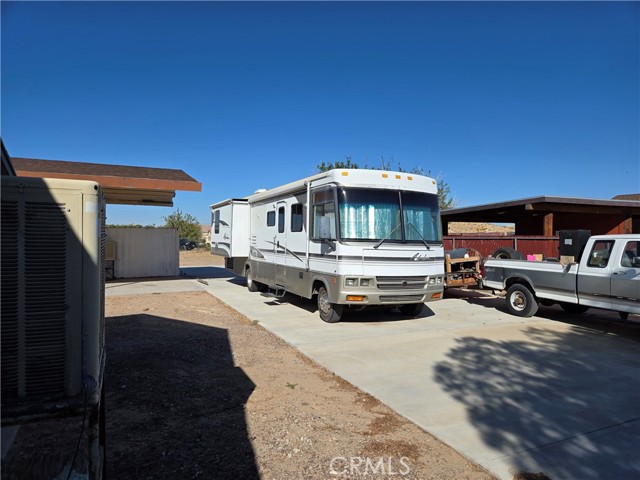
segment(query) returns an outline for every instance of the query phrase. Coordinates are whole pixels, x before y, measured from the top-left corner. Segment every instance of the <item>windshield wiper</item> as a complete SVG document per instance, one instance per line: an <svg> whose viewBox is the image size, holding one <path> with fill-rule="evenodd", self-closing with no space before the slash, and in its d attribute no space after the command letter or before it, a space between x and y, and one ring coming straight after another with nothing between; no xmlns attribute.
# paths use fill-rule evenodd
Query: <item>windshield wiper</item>
<svg viewBox="0 0 640 480"><path fill-rule="evenodd" d="M382 244L392 236L401 226L401 224L398 224L389 234L382 239L375 245L372 247L375 249L379 248Z"/></svg>
<svg viewBox="0 0 640 480"><path fill-rule="evenodd" d="M413 228L418 235L421 240L429 251L431 250L431 248L423 237L420 232L412 223L408 223L409 226Z"/></svg>

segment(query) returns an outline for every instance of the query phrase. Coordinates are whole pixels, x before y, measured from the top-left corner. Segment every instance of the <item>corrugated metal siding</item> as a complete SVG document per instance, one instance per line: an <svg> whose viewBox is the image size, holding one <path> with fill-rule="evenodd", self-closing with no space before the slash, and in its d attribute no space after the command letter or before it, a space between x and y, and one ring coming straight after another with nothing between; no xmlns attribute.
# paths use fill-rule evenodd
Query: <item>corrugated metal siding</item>
<svg viewBox="0 0 640 480"><path fill-rule="evenodd" d="M479 251L482 256L486 257L494 253L498 248L505 247L514 249L525 255L531 254L542 254L546 257L558 257L558 237L530 236L522 236L460 235L444 236L444 246L445 250L452 250L456 248L473 248Z"/></svg>
<svg viewBox="0 0 640 480"><path fill-rule="evenodd" d="M171 277L179 275L179 264L178 233L176 229L162 228L107 228L107 237L116 243L115 278Z"/></svg>

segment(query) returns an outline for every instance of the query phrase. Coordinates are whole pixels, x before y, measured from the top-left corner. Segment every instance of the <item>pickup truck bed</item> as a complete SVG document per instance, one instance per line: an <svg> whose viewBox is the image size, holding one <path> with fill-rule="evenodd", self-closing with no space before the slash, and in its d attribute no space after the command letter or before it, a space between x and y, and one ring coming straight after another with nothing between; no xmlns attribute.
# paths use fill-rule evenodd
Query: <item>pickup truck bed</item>
<svg viewBox="0 0 640 480"><path fill-rule="evenodd" d="M484 264L485 269L483 287L498 290L507 290L507 307L511 313L521 316L530 316L535 314L540 302L547 304L558 303L567 311L582 312L591 307L603 308L620 312L624 319L629 313L640 314L640 235L606 235L590 237L579 263L564 264L557 262L535 262L519 260L489 259Z"/></svg>

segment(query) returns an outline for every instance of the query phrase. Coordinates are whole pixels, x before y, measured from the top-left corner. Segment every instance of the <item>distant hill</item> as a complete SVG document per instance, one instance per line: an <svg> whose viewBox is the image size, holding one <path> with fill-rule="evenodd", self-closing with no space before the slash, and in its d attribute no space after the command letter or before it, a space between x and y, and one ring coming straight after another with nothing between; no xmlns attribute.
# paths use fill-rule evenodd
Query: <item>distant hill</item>
<svg viewBox="0 0 640 480"><path fill-rule="evenodd" d="M515 226L511 225L511 226L498 225L490 223L474 222L449 222L449 229L448 227L449 234L458 234L497 233L505 235L513 235L515 232Z"/></svg>

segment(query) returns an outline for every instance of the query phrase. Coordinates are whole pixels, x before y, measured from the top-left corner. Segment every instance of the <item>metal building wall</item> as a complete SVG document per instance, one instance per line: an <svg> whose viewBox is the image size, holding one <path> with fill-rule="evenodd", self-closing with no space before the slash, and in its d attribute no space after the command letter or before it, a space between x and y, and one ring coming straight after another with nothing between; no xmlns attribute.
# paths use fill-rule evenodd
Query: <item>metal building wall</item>
<svg viewBox="0 0 640 480"><path fill-rule="evenodd" d="M116 242L116 256L114 272L114 278L172 277L179 275L179 260L178 233L176 229L164 228L106 228L108 239Z"/></svg>

